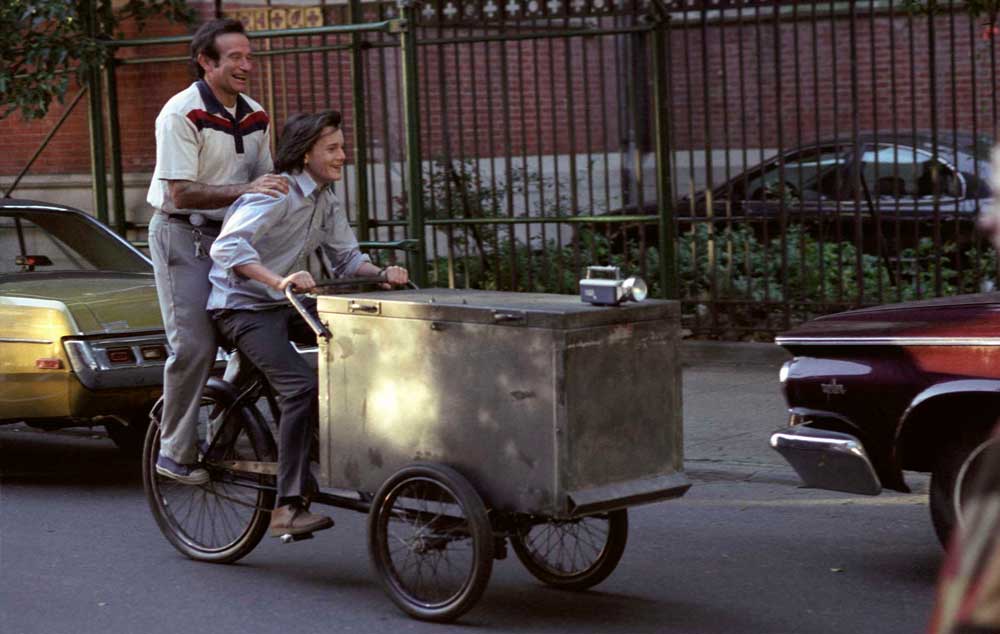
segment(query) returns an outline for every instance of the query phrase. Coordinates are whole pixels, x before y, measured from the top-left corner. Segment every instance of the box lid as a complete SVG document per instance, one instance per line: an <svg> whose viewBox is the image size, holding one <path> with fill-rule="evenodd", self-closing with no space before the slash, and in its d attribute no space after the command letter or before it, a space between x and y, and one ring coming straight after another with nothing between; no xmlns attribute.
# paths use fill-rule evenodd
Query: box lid
<svg viewBox="0 0 1000 634"><path fill-rule="evenodd" d="M433 288L429 289L369 292L344 295L319 295L318 300L319 313L337 313L450 322L495 324L516 327L567 329L622 323L657 320L677 320L679 316L678 303L673 301L649 300L639 303L630 302L616 306L597 306L581 301L578 295L566 295Z"/></svg>

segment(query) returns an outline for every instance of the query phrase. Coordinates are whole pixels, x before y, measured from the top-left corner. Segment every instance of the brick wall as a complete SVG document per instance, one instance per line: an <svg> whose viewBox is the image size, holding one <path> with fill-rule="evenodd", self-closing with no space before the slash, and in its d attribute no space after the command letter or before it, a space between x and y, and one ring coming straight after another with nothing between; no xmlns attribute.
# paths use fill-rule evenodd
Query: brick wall
<svg viewBox="0 0 1000 634"><path fill-rule="evenodd" d="M768 16L715 26L674 26L670 34L671 114L676 149L787 147L820 136L849 133L856 122L851 100L856 97L858 129L931 128L932 103L936 103L938 126L995 133L995 73L990 62L996 41L980 37L980 25L964 16L940 16L931 27L926 19L883 15L860 17L853 22L856 62L850 57L852 22L846 18L773 22ZM622 35L585 38L421 47L421 123L425 156L550 155L619 150L630 125L648 125L642 108L631 114L624 109L626 69L637 67L625 59ZM352 128L349 54L345 51L260 57L250 93L267 107L278 127L293 112L334 106L343 112L349 138ZM122 66L118 78L124 171L149 173L154 163L153 122L161 104L192 81L183 62ZM366 104L374 157L401 158L403 146L400 70L395 50L375 48L366 50ZM31 174L88 173L89 143L84 99L33 168ZM62 111L58 104L43 122L24 122L16 115L0 121L5 150L0 156L0 176L16 174ZM254 42L258 51L325 43L317 37ZM122 58L187 54L185 45L121 51ZM157 22L142 35L170 35L184 32L180 26ZM420 37L473 34L471 30L424 29ZM330 8L327 23L345 19L340 9ZM936 44L934 72L928 58L931 39ZM347 43L346 37L327 37L325 44ZM369 36L373 42L389 42L388 36ZM240 11L240 5L225 4L229 12ZM197 5L206 16L211 3Z"/></svg>
<svg viewBox="0 0 1000 634"><path fill-rule="evenodd" d="M121 123L124 167L125 171L149 169L154 138L151 123L162 104L191 80L186 68L179 63L136 66L122 66L118 72L119 119ZM90 172L88 101L86 95L79 103L38 159L28 174L52 174L85 173ZM67 107L56 102L43 120L27 121L16 114L0 120L0 136L3 140L4 151L0 155L0 176L16 174L26 163ZM142 37L181 35L187 32L187 28L162 20L151 21L141 33ZM143 56L186 55L186 46L146 47L140 51ZM140 35L134 24L124 26L125 38ZM124 50L118 57L125 59L136 57L140 50ZM71 84L66 104L80 88L74 80Z"/></svg>
<svg viewBox="0 0 1000 634"><path fill-rule="evenodd" d="M997 111L995 106L996 70L990 62L997 45L995 39L983 36L982 24L963 15L941 16L933 20L881 14L837 19L782 21L776 30L772 18L764 17L758 27L750 17L747 25L732 24L704 29L695 26L672 30L673 93L674 139L678 148L731 147L787 147L819 137L850 135L855 125L859 130L932 129L935 105L938 128L984 132L996 136ZM930 44L935 43L932 60Z"/></svg>

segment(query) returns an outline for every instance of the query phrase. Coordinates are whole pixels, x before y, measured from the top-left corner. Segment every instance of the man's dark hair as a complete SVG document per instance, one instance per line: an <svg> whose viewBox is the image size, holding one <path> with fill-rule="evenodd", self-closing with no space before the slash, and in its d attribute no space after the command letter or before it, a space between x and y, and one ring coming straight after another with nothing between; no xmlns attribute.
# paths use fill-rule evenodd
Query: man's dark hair
<svg viewBox="0 0 1000 634"><path fill-rule="evenodd" d="M330 127L339 130L342 118L338 111L331 110L312 114L297 114L289 118L283 127L277 148L274 167L276 173L301 171L304 167L304 157L322 135L324 129Z"/></svg>
<svg viewBox="0 0 1000 634"><path fill-rule="evenodd" d="M224 18L211 20L201 25L194 34L191 44L191 56L190 63L194 72L199 79L204 78L204 70L198 62L199 55L203 54L213 61L218 62L220 58L220 54L216 44L216 37L229 33L237 33L246 35L245 29L242 22L231 18Z"/></svg>

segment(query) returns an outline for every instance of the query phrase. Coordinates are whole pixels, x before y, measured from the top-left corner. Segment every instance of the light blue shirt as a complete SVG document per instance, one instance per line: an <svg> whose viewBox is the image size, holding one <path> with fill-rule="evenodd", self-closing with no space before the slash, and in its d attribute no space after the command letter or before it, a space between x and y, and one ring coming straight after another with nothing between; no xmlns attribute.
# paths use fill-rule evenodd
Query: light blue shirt
<svg viewBox="0 0 1000 634"><path fill-rule="evenodd" d="M223 226L210 251L213 264L209 277L212 287L207 306L207 310L224 309L259 310L286 303L284 295L262 283L235 273L234 267L254 263L262 265L282 277L307 268L307 258L322 245L332 264L331 271L337 277L353 276L364 262L370 261L367 255L361 253L345 212L341 208L331 187L319 187L307 172L282 174L290 181L289 193L278 197L262 194L245 194L235 201L227 212Z"/></svg>

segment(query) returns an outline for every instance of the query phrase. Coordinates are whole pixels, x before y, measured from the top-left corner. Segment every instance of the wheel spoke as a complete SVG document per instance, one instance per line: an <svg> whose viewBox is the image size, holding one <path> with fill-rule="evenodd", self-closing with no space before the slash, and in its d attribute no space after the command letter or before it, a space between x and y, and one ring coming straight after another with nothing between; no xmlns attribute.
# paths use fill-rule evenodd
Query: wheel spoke
<svg viewBox="0 0 1000 634"><path fill-rule="evenodd" d="M236 558L249 551L259 540L266 528L267 517L264 513L273 501L273 494L254 487L254 479L248 478L245 483L229 482L235 474L213 466L209 472L213 480L203 485L197 486L182 484L156 474L153 461L158 453L158 442L154 442L153 450L147 457L148 484L151 488L153 507L164 532L179 550L192 557L228 561L233 553L240 551ZM265 459L250 440L243 419L231 419L221 423L239 426L231 445L220 452L229 460L248 460L255 461ZM212 417L217 417L223 406L215 400L207 399L202 402L196 438L207 439L220 430L209 430Z"/></svg>
<svg viewBox="0 0 1000 634"><path fill-rule="evenodd" d="M548 520L531 525L512 539L517 555L533 573L543 580L553 584L588 588L586 581L593 571L601 568L608 557L608 548L612 540L610 515L603 514L567 520ZM612 568L620 555L620 550L613 557Z"/></svg>

